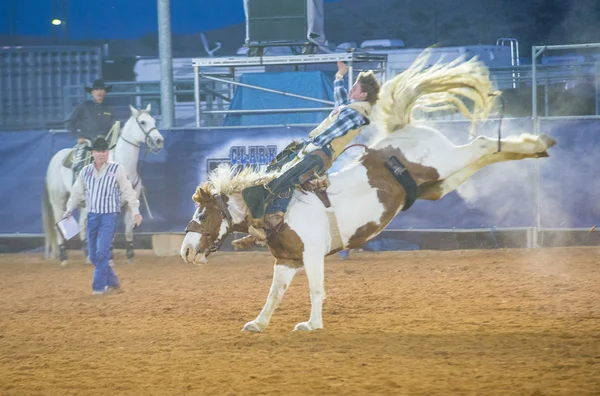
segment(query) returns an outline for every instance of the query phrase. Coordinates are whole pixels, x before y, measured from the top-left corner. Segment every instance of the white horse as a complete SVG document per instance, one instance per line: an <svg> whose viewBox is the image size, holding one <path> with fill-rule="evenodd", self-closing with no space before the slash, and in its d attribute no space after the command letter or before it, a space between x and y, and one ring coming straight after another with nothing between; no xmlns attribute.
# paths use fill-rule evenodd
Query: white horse
<svg viewBox="0 0 600 396"><path fill-rule="evenodd" d="M52 158L48 167L45 183L42 209L45 237L45 253L46 259L54 259L59 258L63 266L67 264L67 257L64 238L57 230L55 224L64 214L73 182L73 170L64 166L63 161L74 149L67 148L59 151ZM138 110L131 106L131 116L125 124L118 137L116 145L110 153L109 159L123 165L139 199L143 189L137 167L141 145L145 143L150 152L158 152L163 148L164 138L156 127L155 121L150 113L151 107L149 103L145 110ZM127 255L129 259L133 260L133 216L125 204L123 209L127 247ZM85 208L81 206L79 219L80 229L80 235L85 251L87 251L86 239L86 215Z"/></svg>
<svg viewBox="0 0 600 396"><path fill-rule="evenodd" d="M378 116L374 118L384 136L371 145L355 162L330 176L330 184L327 190L332 205L328 209L315 194L296 191L285 215L285 224L279 232L268 239L268 247L275 259L273 280L266 303L257 318L247 323L242 330L261 332L268 326L272 315L297 272L305 268L310 288L311 312L309 320L296 325L294 330L307 331L323 328L322 307L324 296L324 257L344 249L359 247L380 233L390 221L416 199L437 200L454 190L479 170L492 163L548 156L547 150L556 143L545 135L533 136L527 134L500 139L478 136L469 144L456 146L436 129L411 123L411 111L418 105L429 111L432 106L452 105L474 118L486 119L493 102L493 92L485 66L475 60L462 63L439 64L426 71L419 59L411 68L386 83L382 88L378 105ZM250 170L235 171L224 165L213 172L206 183L199 187L193 197L198 206L186 230L186 235L181 247L181 255L186 263L202 260L211 252L218 250L224 239L234 232L246 232L253 221L241 191L250 186L263 185L278 175L258 174ZM458 103L463 97L471 100L472 110ZM395 158L404 166L388 167L391 158Z"/></svg>

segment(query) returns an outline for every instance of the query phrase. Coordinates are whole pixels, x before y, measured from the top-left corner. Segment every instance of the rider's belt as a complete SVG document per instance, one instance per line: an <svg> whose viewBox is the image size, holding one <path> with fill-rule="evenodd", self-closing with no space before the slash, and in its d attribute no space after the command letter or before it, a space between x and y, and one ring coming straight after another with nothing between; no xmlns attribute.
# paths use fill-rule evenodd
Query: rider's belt
<svg viewBox="0 0 600 396"><path fill-rule="evenodd" d="M309 153L309 155L315 155L320 156L322 160L324 165L323 167L324 169L328 169L331 167L333 158L333 151L330 145L325 145L319 149L315 149L315 150Z"/></svg>

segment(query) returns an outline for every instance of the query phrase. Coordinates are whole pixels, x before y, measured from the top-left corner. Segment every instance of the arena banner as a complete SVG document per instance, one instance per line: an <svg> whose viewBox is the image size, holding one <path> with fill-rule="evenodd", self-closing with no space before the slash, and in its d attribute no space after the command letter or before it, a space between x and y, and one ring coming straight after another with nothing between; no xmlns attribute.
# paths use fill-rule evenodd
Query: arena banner
<svg viewBox="0 0 600 396"><path fill-rule="evenodd" d="M544 229L587 228L600 224L600 167L598 163L598 153L600 149L600 121L592 119L543 119L540 124L540 132L545 133L557 140L558 145L551 149L550 158L539 162L540 177L539 185L540 228Z"/></svg>
<svg viewBox="0 0 600 396"><path fill-rule="evenodd" d="M19 131L17 132L0 132L0 234L27 233L42 233L41 205L44 182L47 166L53 154L70 144L74 144L74 139L65 133L54 134L47 131Z"/></svg>
<svg viewBox="0 0 600 396"><path fill-rule="evenodd" d="M409 211L400 213L389 225L387 229L426 229L531 227L536 225L538 200L540 211L540 225L544 228L579 228L600 224L600 216L595 192L600 189L598 170L593 159L600 137L596 132L600 122L595 120L563 120L542 120L541 131L554 137L559 144L550 151L551 157L546 159L517 161L493 164L477 173L457 190L438 201L417 201ZM182 232L195 208L191 197L198 184L205 180L208 172L223 162L243 166L263 167L292 140L307 137L310 127L240 127L232 128L162 130L166 147L158 154L140 154L140 169L153 219L149 218L146 206L141 204L145 220L140 232ZM46 131L1 132L0 159L0 234L29 233L42 234L41 204L44 177L51 156L59 150L74 145L74 139L66 133L50 133ZM454 144L468 144L468 123L447 121L431 125L443 131ZM502 125L502 135L532 132L533 125L530 119L506 119ZM336 172L362 152L356 146L342 155L330 172ZM491 121L477 127L477 133L496 137L498 123Z"/></svg>

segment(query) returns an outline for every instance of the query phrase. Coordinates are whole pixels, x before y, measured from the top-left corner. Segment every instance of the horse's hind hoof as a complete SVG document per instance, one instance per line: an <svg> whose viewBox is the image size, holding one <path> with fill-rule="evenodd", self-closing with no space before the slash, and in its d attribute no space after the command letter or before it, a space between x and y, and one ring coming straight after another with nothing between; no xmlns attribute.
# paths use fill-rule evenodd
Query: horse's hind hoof
<svg viewBox="0 0 600 396"><path fill-rule="evenodd" d="M319 329L320 329L324 326L320 325L314 325L309 322L301 322L303 323L299 323L295 326L294 331L306 332L313 331Z"/></svg>
<svg viewBox="0 0 600 396"><path fill-rule="evenodd" d="M311 325L307 322L303 322L298 324L297 324L294 329L294 331L304 332L308 332L313 330Z"/></svg>
<svg viewBox="0 0 600 396"><path fill-rule="evenodd" d="M540 135L540 140L548 147L546 148L550 148L556 145L558 143L554 139L546 135Z"/></svg>
<svg viewBox="0 0 600 396"><path fill-rule="evenodd" d="M244 327L242 331L251 332L262 332L263 329L259 325L259 324L254 321L250 321L252 322L248 322Z"/></svg>
<svg viewBox="0 0 600 396"><path fill-rule="evenodd" d="M63 260L62 262L61 260L61 264L60 262L61 267L66 267L68 263L67 260Z"/></svg>
<svg viewBox="0 0 600 396"><path fill-rule="evenodd" d="M128 259L128 264L133 264L134 262L134 258L133 257Z"/></svg>

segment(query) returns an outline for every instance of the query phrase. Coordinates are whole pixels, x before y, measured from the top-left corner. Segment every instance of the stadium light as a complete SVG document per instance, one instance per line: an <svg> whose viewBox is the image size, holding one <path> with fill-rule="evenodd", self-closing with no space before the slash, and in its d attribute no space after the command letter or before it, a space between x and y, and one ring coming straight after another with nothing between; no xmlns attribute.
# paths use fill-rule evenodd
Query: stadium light
<svg viewBox="0 0 600 396"><path fill-rule="evenodd" d="M62 21L60 19L54 18L51 22L53 26L58 26L62 24Z"/></svg>

